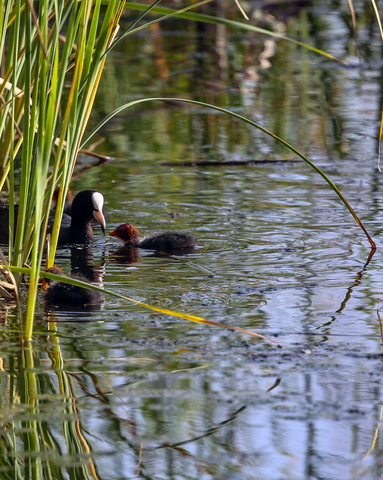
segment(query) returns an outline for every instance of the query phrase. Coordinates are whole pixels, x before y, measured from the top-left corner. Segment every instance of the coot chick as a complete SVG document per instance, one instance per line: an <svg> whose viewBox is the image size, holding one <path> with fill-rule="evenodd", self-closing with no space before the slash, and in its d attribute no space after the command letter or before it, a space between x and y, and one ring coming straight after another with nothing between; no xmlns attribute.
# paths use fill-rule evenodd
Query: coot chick
<svg viewBox="0 0 383 480"><path fill-rule="evenodd" d="M114 236L124 241L126 246L137 247L145 249L157 250L165 252L183 251L185 249L191 250L195 245L195 238L192 236L187 234L176 232L166 232L153 236L140 239L140 231L130 224L122 224L113 231L109 233L110 236Z"/></svg>
<svg viewBox="0 0 383 480"><path fill-rule="evenodd" d="M71 220L69 225L62 222L59 235L58 244L64 244L68 243L77 244L86 244L93 243L94 237L92 226L93 218L99 223L104 234L106 225L102 209L104 201L103 195L101 193L91 190L85 190L78 193L73 200L72 205Z"/></svg>
<svg viewBox="0 0 383 480"><path fill-rule="evenodd" d="M45 297L46 301L49 305L62 306L68 306L80 307L88 305L97 305L101 303L101 293L97 291L92 290L82 287L76 286L56 280L46 279L48 286ZM49 273L64 276L62 270L55 266L45 270ZM71 278L85 282L90 283L84 276L77 274L71 277Z"/></svg>

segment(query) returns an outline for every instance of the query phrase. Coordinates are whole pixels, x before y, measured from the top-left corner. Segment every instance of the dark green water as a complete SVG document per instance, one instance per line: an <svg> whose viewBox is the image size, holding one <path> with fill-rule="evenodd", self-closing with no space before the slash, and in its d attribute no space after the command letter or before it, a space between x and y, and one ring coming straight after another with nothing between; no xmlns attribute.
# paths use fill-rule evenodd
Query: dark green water
<svg viewBox="0 0 383 480"><path fill-rule="evenodd" d="M356 2L359 44L364 64L360 68L352 39L348 5L316 3L306 9L272 10L259 25L287 33L350 62L346 67L282 41L273 42L255 34L177 21L162 24L159 38L154 31L144 31L121 46L107 62L92 124L121 104L146 96L180 96L214 103L245 115L289 141L325 170L353 206L380 248L365 270L370 245L347 211L319 176L302 163L285 162L297 158L257 130L221 114L187 105L152 103L122 113L103 128L97 150L116 159L101 168L93 168L71 183L73 192L92 187L105 195L109 232L121 223L133 223L145 236L168 230L192 232L198 240L194 253L177 259L140 250L128 257L118 256L119 242L96 231L96 244L88 251L61 249L56 262L67 272L86 269L101 278L108 289L155 306L180 311L257 332L280 342L283 348L244 334L193 323L158 313L105 294L101 307L93 311L47 311L42 293L39 298L34 341L29 349L20 349L18 320L14 306L1 303L1 407L0 478L124 480L134 478L166 480L319 479L383 479L380 427L382 411L382 335L379 312L382 283L382 179L377 167L377 140L381 103L381 40L370 6ZM160 166L165 162L217 161L217 166ZM281 160L276 163L225 165L222 161ZM77 168L95 161L82 156ZM134 14L127 12L125 22Z"/></svg>

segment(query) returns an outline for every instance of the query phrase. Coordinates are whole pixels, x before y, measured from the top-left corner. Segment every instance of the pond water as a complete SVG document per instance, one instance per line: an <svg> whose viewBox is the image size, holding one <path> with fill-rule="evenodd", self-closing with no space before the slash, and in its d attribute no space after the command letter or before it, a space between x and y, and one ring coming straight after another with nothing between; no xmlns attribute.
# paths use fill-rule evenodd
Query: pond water
<svg viewBox="0 0 383 480"><path fill-rule="evenodd" d="M190 255L171 257L142 250L123 256L117 239L103 236L98 228L92 249L60 249L56 262L67 274L80 270L101 279L105 288L151 305L182 312L256 332L279 342L282 346L244 334L164 315L106 294L100 307L93 310L47 310L42 292L38 301L34 340L30 347L21 348L17 312L13 304L1 303L1 408L0 479L186 479L383 479L381 424L383 409L383 329L379 312L383 257L382 200L383 184L377 166L377 139L382 101L381 39L371 6L355 2L358 24L358 44L364 62L360 67L355 51L348 5L314 2L308 6L297 3L284 10L272 4L254 24L285 33L348 61L346 66L287 43L252 33L173 20L124 41L108 60L91 125L118 106L138 98L164 96L191 98L223 106L250 118L289 141L325 171L350 201L379 248L366 268L370 247L363 233L323 179L283 147L259 131L223 114L181 103L148 103L118 115L98 134L96 151L116 158L102 167L89 169L71 183L74 192L90 187L104 193L108 231L125 222L136 225L145 236L168 230L194 233L198 246ZM239 18L231 6L223 4L217 12L231 18ZM89 157L80 157L77 172L95 161ZM135 13L127 11L123 22L129 23Z"/></svg>

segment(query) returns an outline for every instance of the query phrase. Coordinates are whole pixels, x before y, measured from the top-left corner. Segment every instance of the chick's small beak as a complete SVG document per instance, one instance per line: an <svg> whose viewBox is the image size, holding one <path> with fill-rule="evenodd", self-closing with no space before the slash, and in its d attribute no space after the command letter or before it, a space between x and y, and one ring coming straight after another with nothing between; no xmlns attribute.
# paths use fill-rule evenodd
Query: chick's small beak
<svg viewBox="0 0 383 480"><path fill-rule="evenodd" d="M109 233L109 236L117 236L116 231L118 229L113 230L113 231Z"/></svg>
<svg viewBox="0 0 383 480"><path fill-rule="evenodd" d="M98 210L94 210L93 213L93 215L96 220L100 225L104 235L105 235L105 231L106 225L105 219L103 214L102 211Z"/></svg>

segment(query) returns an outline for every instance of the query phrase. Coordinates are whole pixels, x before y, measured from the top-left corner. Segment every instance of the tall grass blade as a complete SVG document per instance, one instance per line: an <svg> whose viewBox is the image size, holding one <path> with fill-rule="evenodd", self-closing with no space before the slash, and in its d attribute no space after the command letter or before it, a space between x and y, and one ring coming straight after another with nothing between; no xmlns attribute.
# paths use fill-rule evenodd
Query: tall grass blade
<svg viewBox="0 0 383 480"><path fill-rule="evenodd" d="M143 13L138 16L127 28L123 30L116 40L114 41L106 51L103 56L105 56L122 40L126 37L128 32L132 30L134 26L142 20L153 8L161 2L161 0L156 0L153 4L146 8Z"/></svg>

